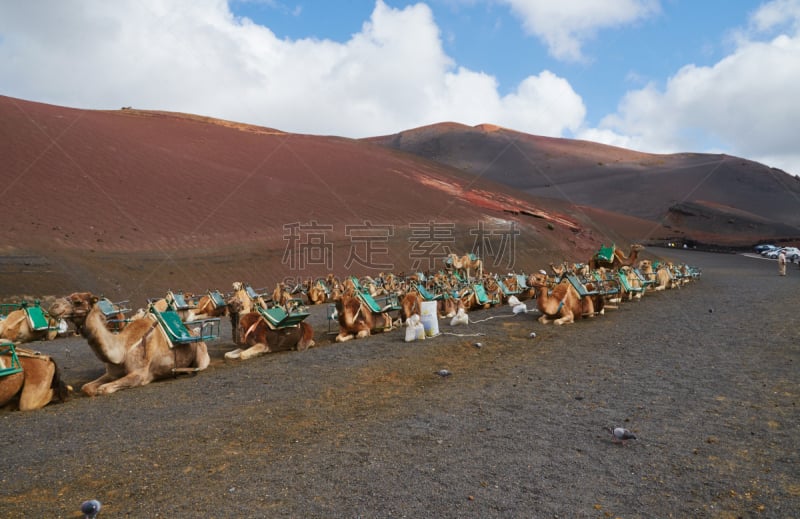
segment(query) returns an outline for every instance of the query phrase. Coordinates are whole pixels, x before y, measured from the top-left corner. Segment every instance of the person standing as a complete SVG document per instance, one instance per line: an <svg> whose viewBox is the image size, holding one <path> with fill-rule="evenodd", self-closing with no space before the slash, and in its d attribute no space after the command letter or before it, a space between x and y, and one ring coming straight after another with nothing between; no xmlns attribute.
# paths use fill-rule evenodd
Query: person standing
<svg viewBox="0 0 800 519"><path fill-rule="evenodd" d="M778 261L779 275L781 276L785 276L786 274L786 258L785 254L782 250L778 256Z"/></svg>

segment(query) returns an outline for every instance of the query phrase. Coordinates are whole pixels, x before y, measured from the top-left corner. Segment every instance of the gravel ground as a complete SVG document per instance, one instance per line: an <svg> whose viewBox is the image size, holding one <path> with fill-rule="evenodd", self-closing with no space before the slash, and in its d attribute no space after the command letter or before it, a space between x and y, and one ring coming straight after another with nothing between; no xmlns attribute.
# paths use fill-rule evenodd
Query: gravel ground
<svg viewBox="0 0 800 519"><path fill-rule="evenodd" d="M793 517L800 508L800 376L800 323L797 316L800 272L794 268L782 279L774 262L741 256L684 251L664 251L675 259L703 268L702 279L681 289L649 294L597 318L562 327L540 325L532 314L512 316L509 306L471 313L472 320L494 318L455 329L441 320L441 331L475 336L444 335L423 342L405 343L403 330L343 344L331 343L321 306L313 309L318 346L305 352L276 353L244 362L224 362L223 353L231 348L229 326L224 322L222 340L210 344L213 361L209 370L98 398L76 397L31 413L0 411L4 442L0 464L0 517L77 517L80 501L95 497L104 503L100 517L627 517ZM80 337L33 345L57 358L66 381L76 387L100 375L103 367ZM612 443L604 426L626 426L639 437L625 446ZM434 374L442 368L453 373L447 378Z"/></svg>

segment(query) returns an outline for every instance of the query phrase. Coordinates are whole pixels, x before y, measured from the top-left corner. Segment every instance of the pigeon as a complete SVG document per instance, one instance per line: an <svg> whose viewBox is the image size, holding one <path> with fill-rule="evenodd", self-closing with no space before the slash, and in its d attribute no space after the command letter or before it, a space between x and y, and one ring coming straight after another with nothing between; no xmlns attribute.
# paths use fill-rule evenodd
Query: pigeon
<svg viewBox="0 0 800 519"><path fill-rule="evenodd" d="M637 439L637 437L627 429L619 427L612 428L608 427L607 430L612 436L612 441L615 443L622 443L624 446L626 440Z"/></svg>
<svg viewBox="0 0 800 519"><path fill-rule="evenodd" d="M100 511L102 506L98 500L93 499L85 501L81 504L80 510L84 515L84 519L95 519Z"/></svg>
<svg viewBox="0 0 800 519"><path fill-rule="evenodd" d="M445 369L440 369L439 371L435 372L438 375L442 377L447 377L451 375L452 374L449 370Z"/></svg>

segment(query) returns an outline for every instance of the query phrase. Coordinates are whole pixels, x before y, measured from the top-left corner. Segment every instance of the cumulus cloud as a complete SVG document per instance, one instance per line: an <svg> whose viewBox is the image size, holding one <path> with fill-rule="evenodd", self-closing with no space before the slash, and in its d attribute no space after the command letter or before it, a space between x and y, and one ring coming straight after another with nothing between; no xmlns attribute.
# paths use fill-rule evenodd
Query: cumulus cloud
<svg viewBox="0 0 800 519"><path fill-rule="evenodd" d="M585 41L591 38L600 29L617 27L631 23L660 12L658 0L605 0L599 2L595 0L574 0L558 2L550 0L500 0L510 6L513 12L521 19L526 30L545 42L551 55L558 59L570 61L578 61L583 59L582 47Z"/></svg>
<svg viewBox="0 0 800 519"><path fill-rule="evenodd" d="M557 135L579 128L586 112L582 101L566 80L546 71L527 77L510 93L501 96L495 77L458 66L443 50L440 33L429 7L422 3L395 10L380 0L360 31L344 42L310 38L294 40L278 38L269 28L232 14L225 0L67 0L50 2L44 10L40 3L0 2L0 84L7 95L57 104L90 108L115 108L125 106L190 112L269 126L289 131L359 137L393 132L448 119L470 124L492 122L527 132Z"/></svg>
<svg viewBox="0 0 800 519"><path fill-rule="evenodd" d="M740 33L736 48L732 53L711 66L686 65L669 78L663 88L655 84L627 93L620 102L617 112L606 117L597 128L585 130L577 134L582 138L653 152L704 151L717 150L757 160L800 175L800 150L796 145L800 128L800 105L796 101L797 86L800 82L800 0L778 0L765 4L754 12L748 29ZM780 27L786 31L764 37L766 31L774 31Z"/></svg>

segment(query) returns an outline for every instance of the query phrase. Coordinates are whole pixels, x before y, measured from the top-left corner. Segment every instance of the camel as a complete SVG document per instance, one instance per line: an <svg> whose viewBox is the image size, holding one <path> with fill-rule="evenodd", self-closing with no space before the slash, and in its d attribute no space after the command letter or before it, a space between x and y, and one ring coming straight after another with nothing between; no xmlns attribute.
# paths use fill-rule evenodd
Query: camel
<svg viewBox="0 0 800 519"><path fill-rule="evenodd" d="M402 297L400 301L401 306L400 315L401 323L405 323L412 315L416 315L421 316L421 311L422 303L424 300L422 296L415 290L411 290Z"/></svg>
<svg viewBox="0 0 800 519"><path fill-rule="evenodd" d="M218 292L210 292L200 297L195 307L189 310L184 321L189 322L211 318L221 317L227 315L228 311L227 305Z"/></svg>
<svg viewBox="0 0 800 519"><path fill-rule="evenodd" d="M132 321L117 335L108 330L105 316L97 304L98 298L88 292L72 294L55 302L51 311L54 315L82 323L81 332L95 354L106 366L106 372L96 380L83 385L82 391L89 396L110 394L120 390L146 385L154 380L166 378L180 372L195 372L204 370L210 365L210 357L205 343L200 341L182 345L173 345L153 314Z"/></svg>
<svg viewBox="0 0 800 519"><path fill-rule="evenodd" d="M225 354L225 358L231 360L235 359L247 360L266 353L293 350L302 351L314 346L314 331L310 324L302 321L296 325L279 328L272 327L267 322L257 311L243 312L245 305L242 299L235 297L228 299L229 315L231 320L233 341L239 347Z"/></svg>
<svg viewBox="0 0 800 519"><path fill-rule="evenodd" d="M560 283L553 288L552 292L548 294L548 279L546 274L541 272L529 276L528 285L536 288L537 308L542 314L538 320L543 324L553 323L557 325L570 324L584 316L584 303L573 286L567 281Z"/></svg>
<svg viewBox="0 0 800 519"><path fill-rule="evenodd" d="M233 287L235 292L226 300L232 325L232 339L237 346L248 346L244 349L239 347L225 354L226 359L235 359L246 360L265 353L295 349L302 352L315 344L313 338L313 328L307 323L301 322L296 325L278 328L269 325L257 310L261 308L266 309L268 304L259 296L254 300L241 282L234 282Z"/></svg>
<svg viewBox="0 0 800 519"><path fill-rule="evenodd" d="M58 320L44 313L37 305L29 309L23 308L10 312L5 319L0 320L0 339L4 339L18 343L30 342L40 340L52 340L56 338L59 332L58 325ZM40 313L45 321L33 324L29 316L29 310L32 312Z"/></svg>
<svg viewBox="0 0 800 519"><path fill-rule="evenodd" d="M477 275L478 279L483 277L483 263L480 259L471 254L466 254L459 258L455 253L449 253L444 260L446 266L461 274L465 281L470 281L470 269L476 269L478 273Z"/></svg>
<svg viewBox="0 0 800 519"><path fill-rule="evenodd" d="M324 303L328 297L328 290L323 279L312 280L310 277L306 282L306 286L305 288L309 304L315 305Z"/></svg>
<svg viewBox="0 0 800 519"><path fill-rule="evenodd" d="M660 263L655 274L656 281L654 291L661 291L674 288L678 286L671 271L670 265L664 263Z"/></svg>
<svg viewBox="0 0 800 519"><path fill-rule="evenodd" d="M274 304L282 307L286 307L286 306L292 298L291 294L287 288L285 282L279 282L273 291L272 296L272 301Z"/></svg>
<svg viewBox="0 0 800 519"><path fill-rule="evenodd" d="M588 263L589 270L595 270L601 267L609 268L615 270L622 266L631 266L635 263L639 253L644 247L639 244L631 244L628 256L625 256L621 250L612 245L613 252L611 262L601 256L600 251L594 254Z"/></svg>
<svg viewBox="0 0 800 519"><path fill-rule="evenodd" d="M642 283L638 275L633 270L632 266L624 266L619 269L620 275L625 277L627 284L632 290L627 290L623 284L620 285L620 289L623 297L627 297L627 301L634 299L640 300L643 294L642 287Z"/></svg>
<svg viewBox="0 0 800 519"><path fill-rule="evenodd" d="M16 353L22 371L4 376L0 375L0 407L6 406L16 398L18 409L22 411L26 411L39 409L56 400L65 401L72 388L63 383L60 377L60 371L53 358L30 350L17 348ZM0 342L0 370L12 367L12 357L10 348Z"/></svg>
<svg viewBox="0 0 800 519"><path fill-rule="evenodd" d="M372 313L368 305L358 297L352 280L346 279L344 286L344 291L340 299L336 301L336 309L340 330L335 339L336 342L344 342L356 338L368 337L374 331L389 331L393 329L394 323L388 313Z"/></svg>

